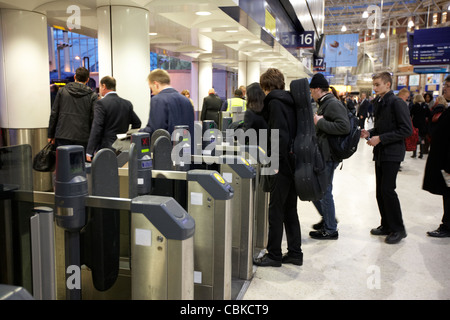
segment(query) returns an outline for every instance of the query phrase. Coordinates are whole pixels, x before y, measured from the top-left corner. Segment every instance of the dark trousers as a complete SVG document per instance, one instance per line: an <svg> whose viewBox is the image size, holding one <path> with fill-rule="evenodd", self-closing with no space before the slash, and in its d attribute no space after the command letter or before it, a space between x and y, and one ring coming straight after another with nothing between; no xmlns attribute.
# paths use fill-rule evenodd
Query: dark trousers
<svg viewBox="0 0 450 320"><path fill-rule="evenodd" d="M296 259L302 255L301 246L301 234L300 225L297 213L297 195L295 189L295 184L292 176L288 176L281 173L277 173L274 183L271 187L269 207L269 226L267 250L270 258L274 260L281 261L282 257L282 251L281 246L283 235L283 224L286 232L288 254Z"/></svg>
<svg viewBox="0 0 450 320"><path fill-rule="evenodd" d="M366 117L361 118L363 119L359 118L359 125L361 129L364 129L365 125Z"/></svg>
<svg viewBox="0 0 450 320"><path fill-rule="evenodd" d="M400 162L383 161L375 163L376 185L376 197L381 217L381 226L393 232L405 231L402 217L402 213L399 200L396 191L396 180L400 165Z"/></svg>
<svg viewBox="0 0 450 320"><path fill-rule="evenodd" d="M450 188L446 188L449 189L444 193L443 198L443 206L444 212L442 220L441 228L443 228L446 230L450 231Z"/></svg>

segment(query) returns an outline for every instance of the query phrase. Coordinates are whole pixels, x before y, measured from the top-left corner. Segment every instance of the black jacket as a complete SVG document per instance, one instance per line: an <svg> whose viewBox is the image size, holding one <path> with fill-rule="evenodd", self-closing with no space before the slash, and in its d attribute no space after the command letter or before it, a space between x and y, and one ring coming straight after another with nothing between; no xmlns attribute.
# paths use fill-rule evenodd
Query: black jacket
<svg viewBox="0 0 450 320"><path fill-rule="evenodd" d="M346 108L332 93L329 93L319 99L318 103L319 105L317 113L319 115L323 115L323 119L319 120L316 125L316 131L320 147L325 161L339 161L339 159L334 159L331 153L328 140L328 135L344 135L349 133L350 129L350 122L348 116L348 112Z"/></svg>
<svg viewBox="0 0 450 320"><path fill-rule="evenodd" d="M427 129L427 119L430 115L431 114L427 104L423 102L421 103L414 103L411 108L410 113L414 127L415 127L420 130L419 131L419 135L421 136L425 136L428 130Z"/></svg>
<svg viewBox="0 0 450 320"><path fill-rule="evenodd" d="M118 134L127 132L131 123L132 129L141 128L141 122L139 118L133 110L133 107L130 101L121 98L115 93L110 93L96 103L94 110L94 118L86 153L92 155L94 152L103 148L108 148L113 149L112 145L117 138L116 135Z"/></svg>
<svg viewBox="0 0 450 320"><path fill-rule="evenodd" d="M363 118L367 118L368 114L369 101L366 99L364 99L360 105L358 110L358 114L357 115L359 119L362 115Z"/></svg>
<svg viewBox="0 0 450 320"><path fill-rule="evenodd" d="M49 123L48 134L48 138L64 139L83 142L84 143L88 142L93 116L93 110L94 104L97 100L98 96L91 88L81 83L71 82L59 89L52 108Z"/></svg>
<svg viewBox="0 0 450 320"><path fill-rule="evenodd" d="M279 131L279 172L285 175L293 175L295 169L294 166L293 159L290 153L292 151L293 143L297 130L296 116L294 102L292 96L286 90L273 90L264 98L265 119L269 126L268 143L268 154L272 157L273 146L270 145L271 137L274 129Z"/></svg>
<svg viewBox="0 0 450 320"><path fill-rule="evenodd" d="M402 99L394 95L394 94L391 90L381 98L377 96L373 101L375 112L375 117L374 128L369 130L370 136L379 136L381 141L373 150L374 155L373 160L376 161L391 161L400 162L404 160L405 153L406 149L404 139L408 137L412 134L412 126L408 108Z"/></svg>
<svg viewBox="0 0 450 320"><path fill-rule="evenodd" d="M268 130L269 128L267 121L266 121L261 113L257 113L251 109L247 109L244 115L244 128L243 126L244 131L247 131L248 129L252 129L256 131L258 145L260 144L259 139L260 141L259 136L260 130Z"/></svg>
<svg viewBox="0 0 450 320"><path fill-rule="evenodd" d="M423 189L435 194L443 195L446 192L450 192L448 186L447 188L442 175L441 169L450 174L450 108L447 108L438 119L435 130L433 130L431 138L431 145L425 169L423 184Z"/></svg>
<svg viewBox="0 0 450 320"><path fill-rule="evenodd" d="M208 120L213 120L219 127L220 125L219 123L220 119L219 114L222 106L222 102L221 98L214 94L209 94L207 98L206 96L203 101L201 116L201 121Z"/></svg>

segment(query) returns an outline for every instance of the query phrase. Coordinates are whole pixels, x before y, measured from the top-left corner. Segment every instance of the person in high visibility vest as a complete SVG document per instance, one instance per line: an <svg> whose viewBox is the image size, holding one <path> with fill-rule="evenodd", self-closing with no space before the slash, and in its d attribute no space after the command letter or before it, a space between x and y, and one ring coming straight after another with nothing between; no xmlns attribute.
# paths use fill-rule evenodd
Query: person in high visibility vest
<svg viewBox="0 0 450 320"><path fill-rule="evenodd" d="M243 95L242 90L238 89L235 92L234 97L226 100L226 101L222 107L222 111L231 112L233 111L233 107L242 107L242 112L245 112L247 108L246 107L246 100L242 99Z"/></svg>

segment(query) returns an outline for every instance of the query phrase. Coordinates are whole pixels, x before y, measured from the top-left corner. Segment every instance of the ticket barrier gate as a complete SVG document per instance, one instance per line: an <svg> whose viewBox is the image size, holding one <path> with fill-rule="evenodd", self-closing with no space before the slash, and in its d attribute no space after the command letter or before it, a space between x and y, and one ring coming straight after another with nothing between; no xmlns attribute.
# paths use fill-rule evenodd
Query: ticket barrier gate
<svg viewBox="0 0 450 320"><path fill-rule="evenodd" d="M139 261L152 261L152 267L147 267L145 271L138 273L140 267L131 268L131 276L134 281L134 289L138 287L147 289L147 292L134 295L133 299L193 299L193 247L194 221L174 199L165 197L144 196L133 199L128 199L87 195L86 179L83 149L78 146L58 147L57 179L55 193L39 192L32 192L34 199L34 203L53 205L56 209L55 219L58 225L65 230L66 243L64 251L66 256L65 267L68 276L66 280L66 299L81 299L80 279L77 279L83 258L80 231L88 221L86 221L86 208L95 208L119 210L125 210L131 213L131 220L147 220L152 229L143 227L139 229L131 244L134 249L134 258ZM49 230L38 236L41 239L54 237L53 219L40 219L37 230ZM53 256L48 252L54 249L43 246L39 246L37 253L33 247L33 257ZM11 201L30 201L27 197L30 192L14 191ZM98 278L109 279L100 266L94 264L92 271L97 274ZM89 243L93 248L97 245L104 246L102 239L97 238ZM47 275L47 278L55 278L50 269L42 269L41 273ZM54 286L53 280L42 282L46 285ZM49 213L52 209L48 208L38 213ZM41 288L33 288L33 291L46 291ZM43 228L42 222L49 225L47 229ZM33 262L33 269L40 268ZM105 260L103 266L107 265L109 260ZM143 246L146 250L140 250Z"/></svg>
<svg viewBox="0 0 450 320"><path fill-rule="evenodd" d="M223 156L219 157L202 155L192 155L190 163L195 164L214 164L214 168L217 168L223 178L227 182L233 187L234 193L233 199L231 199L232 226L232 277L245 280L251 279L253 275L253 181L255 174L255 170L246 160L241 157L235 156ZM214 121L203 121L203 137L207 137L210 133L210 138L203 141L203 149L210 143L214 143L216 138L214 129L216 129ZM168 159L162 163L170 163L170 159ZM157 158L158 154L156 152L153 157ZM202 169L208 168L201 165ZM170 154L167 151L163 154Z"/></svg>
<svg viewBox="0 0 450 320"><path fill-rule="evenodd" d="M216 170L199 170L175 171L171 156L172 150L172 144L168 134L158 134L151 147L153 151L153 167L151 171L152 183L152 194L174 195L176 182L185 182L187 186L184 195L187 199L186 209L195 221L196 227L194 239L194 270L193 274L194 290L194 298L208 300L231 300L232 263L231 259L232 241L231 199L234 195L234 190L222 177ZM139 145L132 144L133 152L130 152L130 169L119 169L120 176L128 176L129 190L133 189L132 185L136 183L131 163L138 161L134 158L142 156ZM132 140L139 137L132 137Z"/></svg>

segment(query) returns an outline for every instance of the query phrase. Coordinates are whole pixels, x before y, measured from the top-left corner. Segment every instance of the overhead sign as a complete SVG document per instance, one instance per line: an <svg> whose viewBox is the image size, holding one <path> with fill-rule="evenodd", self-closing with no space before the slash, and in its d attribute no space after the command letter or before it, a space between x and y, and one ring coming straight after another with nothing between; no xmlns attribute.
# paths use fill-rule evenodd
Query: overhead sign
<svg viewBox="0 0 450 320"><path fill-rule="evenodd" d="M413 44L410 59L410 63L413 65L429 65L450 64L450 27L445 27L443 28L435 28L415 30L413 37Z"/></svg>
<svg viewBox="0 0 450 320"><path fill-rule="evenodd" d="M357 44L359 40L359 34L339 34L337 35L327 35L325 39L325 62L328 67L356 67L357 65L358 48Z"/></svg>
<svg viewBox="0 0 450 320"><path fill-rule="evenodd" d="M313 70L318 72L322 72L326 71L326 64L324 60L324 58L316 57L314 57L313 66Z"/></svg>
<svg viewBox="0 0 450 320"><path fill-rule="evenodd" d="M310 48L314 48L314 31L306 31L300 34L299 34L295 32L286 32L281 35L281 43L284 47L289 48L304 48L302 49Z"/></svg>

